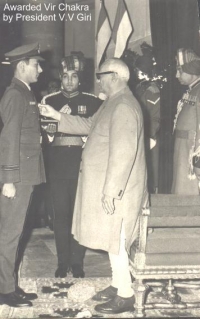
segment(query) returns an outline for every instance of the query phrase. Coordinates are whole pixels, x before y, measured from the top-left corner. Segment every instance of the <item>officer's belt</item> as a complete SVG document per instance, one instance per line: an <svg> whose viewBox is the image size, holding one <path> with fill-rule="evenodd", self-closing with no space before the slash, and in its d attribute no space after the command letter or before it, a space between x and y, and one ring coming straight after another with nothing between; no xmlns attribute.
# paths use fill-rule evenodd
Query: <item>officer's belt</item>
<svg viewBox="0 0 200 319"><path fill-rule="evenodd" d="M81 138L82 137L72 136L62 136L64 137L60 136L62 137L55 137L53 142L52 145L53 146L83 146L84 143L83 142Z"/></svg>
<svg viewBox="0 0 200 319"><path fill-rule="evenodd" d="M189 139L194 139L194 138L196 134L196 132L191 130L190 131L184 130L176 130L175 132L176 138Z"/></svg>

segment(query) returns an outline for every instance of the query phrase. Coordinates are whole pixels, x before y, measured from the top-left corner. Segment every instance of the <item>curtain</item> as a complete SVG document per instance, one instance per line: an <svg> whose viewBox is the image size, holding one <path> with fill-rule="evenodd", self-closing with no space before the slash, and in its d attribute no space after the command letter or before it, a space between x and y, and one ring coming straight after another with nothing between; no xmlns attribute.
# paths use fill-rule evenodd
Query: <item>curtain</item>
<svg viewBox="0 0 200 319"><path fill-rule="evenodd" d="M173 174L173 143L174 141L172 133L173 129L173 122L176 111L177 102L181 97L186 87L181 86L175 77L176 71L175 55L178 48L191 48L198 54L200 53L199 30L199 15L198 0L150 0L150 18L152 38L152 43L154 47L158 64L160 64L161 68L166 69L167 75L167 82L161 91L161 120L160 143L159 179L159 193L170 193Z"/></svg>

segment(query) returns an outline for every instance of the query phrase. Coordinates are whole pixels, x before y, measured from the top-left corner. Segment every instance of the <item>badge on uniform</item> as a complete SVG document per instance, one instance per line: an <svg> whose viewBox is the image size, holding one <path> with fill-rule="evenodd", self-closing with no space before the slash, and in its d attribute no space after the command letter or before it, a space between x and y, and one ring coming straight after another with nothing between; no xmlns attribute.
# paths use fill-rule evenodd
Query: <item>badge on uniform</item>
<svg viewBox="0 0 200 319"><path fill-rule="evenodd" d="M61 108L59 112L66 114L69 114L67 115L71 114L71 109L67 103L66 105L65 105Z"/></svg>
<svg viewBox="0 0 200 319"><path fill-rule="evenodd" d="M36 105L36 102L34 101L30 101L29 104L32 105Z"/></svg>
<svg viewBox="0 0 200 319"><path fill-rule="evenodd" d="M86 114L87 112L87 110L86 105L78 105L78 114Z"/></svg>

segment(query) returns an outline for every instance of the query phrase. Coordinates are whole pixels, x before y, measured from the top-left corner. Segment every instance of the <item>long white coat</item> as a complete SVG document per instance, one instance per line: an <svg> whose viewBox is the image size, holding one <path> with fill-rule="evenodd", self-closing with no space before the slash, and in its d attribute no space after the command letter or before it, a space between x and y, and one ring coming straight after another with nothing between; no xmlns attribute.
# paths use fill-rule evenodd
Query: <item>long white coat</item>
<svg viewBox="0 0 200 319"><path fill-rule="evenodd" d="M119 243L122 221L124 222L127 247L129 249L137 233L138 227L137 227L138 216L147 198L146 182L147 176L146 169L144 145L143 119L140 107L137 101L133 96L130 90L127 87L106 100L94 116L88 119L63 114L59 126L59 131L68 133L83 134L89 134L82 156L73 221L72 232L79 243L87 247L95 249L101 249L118 255L119 247ZM113 215L107 215L103 209L101 199L104 194L115 198L115 211Z"/></svg>

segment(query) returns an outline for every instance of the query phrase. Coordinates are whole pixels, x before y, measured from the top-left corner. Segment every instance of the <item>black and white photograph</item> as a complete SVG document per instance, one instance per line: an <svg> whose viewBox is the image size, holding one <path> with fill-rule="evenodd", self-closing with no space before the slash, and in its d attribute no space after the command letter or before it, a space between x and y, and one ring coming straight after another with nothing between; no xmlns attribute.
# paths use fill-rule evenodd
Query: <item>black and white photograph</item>
<svg viewBox="0 0 200 319"><path fill-rule="evenodd" d="M0 319L107 318L200 318L200 0L0 0Z"/></svg>

